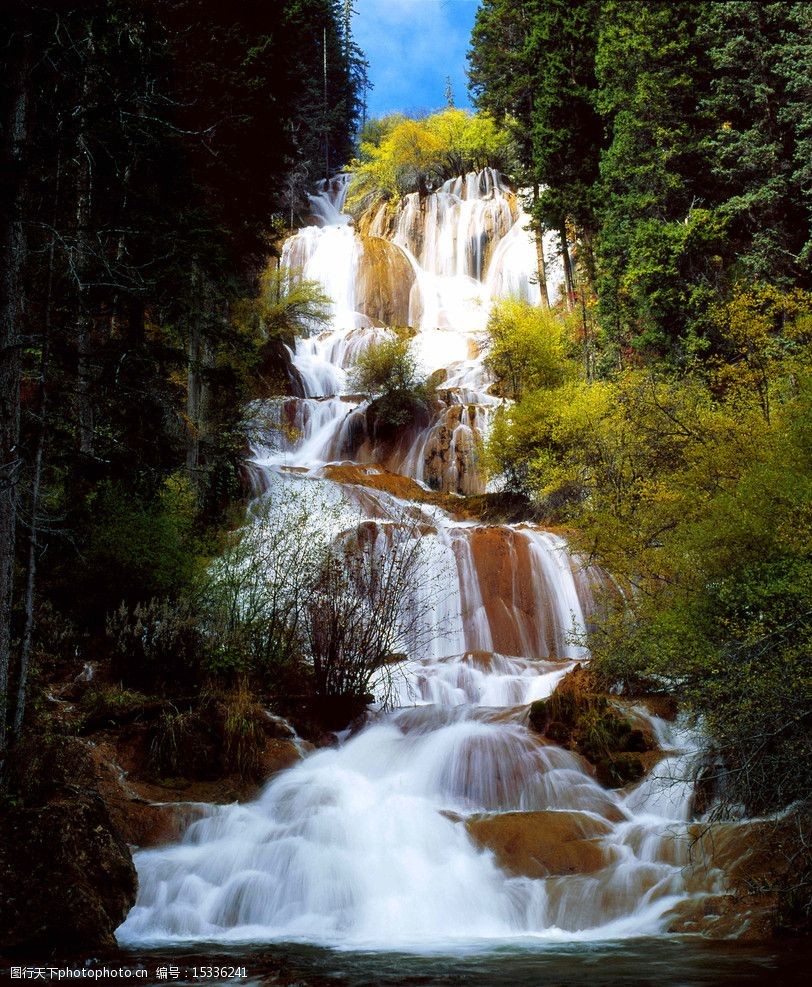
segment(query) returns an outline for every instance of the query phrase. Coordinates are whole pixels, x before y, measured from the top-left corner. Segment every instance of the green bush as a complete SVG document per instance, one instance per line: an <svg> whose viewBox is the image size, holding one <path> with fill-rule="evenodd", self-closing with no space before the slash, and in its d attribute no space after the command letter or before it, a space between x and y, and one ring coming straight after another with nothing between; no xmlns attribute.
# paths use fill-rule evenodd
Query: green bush
<svg viewBox="0 0 812 987"><path fill-rule="evenodd" d="M351 376L351 387L360 393L369 394L372 400L367 414L373 433L385 436L398 429L416 422L427 424L434 398L434 391L428 379L419 371L409 339L394 337L373 343L359 358Z"/></svg>
<svg viewBox="0 0 812 987"><path fill-rule="evenodd" d="M121 484L105 483L93 494L88 506L93 512L91 536L78 575L83 585L83 592L93 594L93 613L104 614L116 610L122 602L130 606L151 598L176 598L193 583L198 572L202 546L196 530L197 498L189 480L183 474L174 474L166 480L156 495L151 497L135 495Z"/></svg>
<svg viewBox="0 0 812 987"><path fill-rule="evenodd" d="M206 780L217 777L221 769L221 753L222 742L218 735L214 721L205 708L181 710L174 707L165 710L150 728L149 767L156 776L163 778L181 777L196 780Z"/></svg>

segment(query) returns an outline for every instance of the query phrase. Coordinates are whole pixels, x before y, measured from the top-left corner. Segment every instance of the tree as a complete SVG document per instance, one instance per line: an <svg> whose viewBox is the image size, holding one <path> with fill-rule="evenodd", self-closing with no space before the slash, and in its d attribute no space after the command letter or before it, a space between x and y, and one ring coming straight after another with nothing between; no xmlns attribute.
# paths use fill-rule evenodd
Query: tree
<svg viewBox="0 0 812 987"><path fill-rule="evenodd" d="M374 200L397 200L414 191L424 195L432 188L450 178L487 167L507 170L510 159L510 150L507 135L487 114L474 114L451 107L420 120L414 120L395 115L368 123L361 136L360 159L353 163L353 178L347 193L347 206L355 211L365 210Z"/></svg>
<svg viewBox="0 0 812 987"><path fill-rule="evenodd" d="M331 319L331 301L324 292L320 283L306 279L272 259L259 278L258 293L254 298L240 300L234 307L234 322L246 332L253 332L263 341L280 338L290 342L296 336L321 330Z"/></svg>
<svg viewBox="0 0 812 987"><path fill-rule="evenodd" d="M417 589L432 580L418 529L404 517L393 523L383 525L373 522L361 523L337 539L324 559L308 599L308 649L313 665L316 696L326 698L365 697L374 686L379 692L378 699L385 704L390 698L392 660L406 652L418 658L434 632L427 619L431 606L426 595L419 596Z"/></svg>
<svg viewBox="0 0 812 987"><path fill-rule="evenodd" d="M359 357L351 373L351 385L358 392L368 394L372 400L367 412L374 430L387 434L398 428L411 423L421 414L426 419L434 399L433 390L425 376L420 372L409 340L390 336L379 342L373 342Z"/></svg>
<svg viewBox="0 0 812 987"><path fill-rule="evenodd" d="M534 207L543 225L559 230L568 296L571 300L574 288L568 251L566 224L568 220L573 224L586 252L585 276L593 276L592 242L595 234L595 201L594 188L598 175L598 156L602 141L602 126L594 105L596 87L595 56L600 5L596 2L568 3L563 0L552 0L541 5L534 19L529 41L538 67L532 117L532 149L534 174L543 188Z"/></svg>
<svg viewBox="0 0 812 987"><path fill-rule="evenodd" d="M710 121L704 145L709 156L721 214L728 218L737 276L809 286L812 269L810 253L810 219L812 215L810 157L812 80L808 66L812 57L812 15L806 4L726 2L709 4L698 30L698 40L708 49L714 73L701 104Z"/></svg>
<svg viewBox="0 0 812 987"><path fill-rule="evenodd" d="M304 639L307 602L318 579L330 542L331 530L339 521L340 511L312 490L301 489L279 480L264 499L253 506L245 525L233 533L224 552L214 561L199 592L196 608L202 615L210 669L224 677L249 675L266 686L277 686L304 657Z"/></svg>
<svg viewBox="0 0 812 987"><path fill-rule="evenodd" d="M798 289L785 293L771 285L758 284L748 288L736 286L729 301L711 310L711 319L717 328L720 354L708 362L708 373L714 389L733 405L742 404L746 407L757 401L765 419L769 424L773 407L780 404L794 391L793 382L805 373L812 340L812 300L809 294Z"/></svg>
<svg viewBox="0 0 812 987"><path fill-rule="evenodd" d="M679 353L695 327L718 269L712 258L722 250L724 223L711 211L696 208L704 199L707 171L701 148L703 121L697 110L696 94L707 86L709 64L696 36L702 6L696 3L617 3L609 0L604 4L596 60L598 84L597 104L611 134L611 141L601 158L601 183L604 202L599 250L599 302L602 322L620 344L644 351ZM651 289L661 291L656 301Z"/></svg>
<svg viewBox="0 0 812 987"><path fill-rule="evenodd" d="M160 582L163 559L153 550L148 519L164 524L166 489L184 468L196 487L192 526L183 535L189 555L199 551L198 534L222 522L223 511L241 489L242 407L262 386L255 371L261 362L285 366L284 347L269 348L259 325L281 336L323 309L323 298L282 291L258 304L247 325L237 318L242 299L257 296L259 277L275 247L268 228L283 207L282 176L320 169L325 135L332 160L347 161L360 105L359 51L346 39L338 0L287 0L283 3L246 3L236 12L211 2L100 0L70 7L13 3L4 14L1 55L10 85L3 93L3 170L11 196L4 200L3 236L11 263L4 267L1 332L0 515L0 733L8 717L8 690L16 690L15 728L23 722L29 659L36 636L36 596L77 621L82 632L98 633L105 620L93 593ZM132 569L100 584L110 556L98 551L102 533L114 534ZM328 56L326 115L323 111L325 36ZM115 510L114 498L129 498L133 511ZM139 557L157 568L154 579L143 572ZM268 118L279 122L273 140L268 140ZM11 594L15 566L22 592ZM320 111L303 115L301 99ZM129 535L143 540L140 556ZM36 565L46 552L49 566Z"/></svg>
<svg viewBox="0 0 812 987"><path fill-rule="evenodd" d="M29 123L30 77L32 55L30 34L25 29L5 41L14 48L9 84L3 103L3 133L2 156L3 172L8 180L8 196L4 201L2 221L2 241L5 258L0 299L0 779L5 772L6 735L10 678L12 666L12 613L14 598L14 577L21 454L19 449L21 356L23 338L24 284L23 277L27 254L27 240L24 222L24 181Z"/></svg>
<svg viewBox="0 0 812 987"><path fill-rule="evenodd" d="M395 655L420 655L434 632L429 617L435 594L425 591L435 577L428 571L421 532L413 520L396 512L385 522L365 521L347 503L331 501L308 481L297 483L278 478L262 501L253 507L246 524L234 533L224 553L213 562L194 605L201 617L210 670L227 679L246 676L272 690L297 676L308 678L313 695L319 700L340 699L361 711L373 684L385 701L391 686L389 667Z"/></svg>
<svg viewBox="0 0 812 987"><path fill-rule="evenodd" d="M567 221L572 223L583 241L586 253L585 274L593 278L592 241L595 233L594 188L598 172L598 154L602 138L602 127L594 106L595 78L595 53L599 7L598 0L573 4L560 0L525 0L516 4L503 0L487 0L478 11L469 54L471 86L478 106L494 113L499 121L508 120L522 169L521 182L533 187L531 206L540 250L543 230L552 228L559 233L566 283L567 305L573 307L574 283L568 244ZM540 255L539 274L543 279L544 261Z"/></svg>
<svg viewBox="0 0 812 987"><path fill-rule="evenodd" d="M606 683L632 691L650 687L670 692L703 718L724 764L727 804L743 803L749 812L770 811L802 796L812 771L808 752L799 752L810 714L802 657L809 646L812 608L809 556L809 470L810 358L809 297L797 292L789 298L764 287L739 293L714 315L730 356L692 374L634 369L591 385L570 375L560 387L527 389L515 405L500 410L488 442L488 461L507 483L531 495L557 521L567 523L572 550L610 574L614 582L594 615L588 639L594 669Z"/></svg>
<svg viewBox="0 0 812 987"><path fill-rule="evenodd" d="M485 363L509 397L519 400L526 391L558 387L563 383L570 369L566 357L563 325L554 316L523 301L511 299L504 299L496 302L491 311L487 327L488 347Z"/></svg>

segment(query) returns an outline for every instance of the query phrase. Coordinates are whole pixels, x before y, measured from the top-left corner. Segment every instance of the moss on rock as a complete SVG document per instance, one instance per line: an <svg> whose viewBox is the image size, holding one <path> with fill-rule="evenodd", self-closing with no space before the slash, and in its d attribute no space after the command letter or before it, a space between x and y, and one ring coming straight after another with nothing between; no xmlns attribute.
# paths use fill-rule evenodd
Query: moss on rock
<svg viewBox="0 0 812 987"><path fill-rule="evenodd" d="M598 779L608 787L620 787L637 780L644 774L643 761L637 755L651 749L653 745L642 729L634 727L630 721L613 708L607 695L599 690L587 668L579 667L563 678L549 699L537 701L530 705L528 719L531 729L553 742L578 753L595 766Z"/></svg>

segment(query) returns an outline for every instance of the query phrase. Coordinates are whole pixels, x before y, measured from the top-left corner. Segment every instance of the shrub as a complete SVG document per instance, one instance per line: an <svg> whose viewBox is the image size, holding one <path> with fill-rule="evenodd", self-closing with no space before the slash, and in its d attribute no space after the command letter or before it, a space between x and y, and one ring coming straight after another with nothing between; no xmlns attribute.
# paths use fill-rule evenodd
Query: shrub
<svg viewBox="0 0 812 987"><path fill-rule="evenodd" d="M193 710L182 710L172 707L165 710L150 729L149 768L159 777L182 777L197 780L205 780L218 776L221 767L220 750L221 746L213 720L206 708Z"/></svg>
<svg viewBox="0 0 812 987"><path fill-rule="evenodd" d="M419 370L409 340L395 337L373 343L359 358L351 376L351 385L357 392L369 394L372 400L368 413L373 432L386 434L416 421L423 417L427 420L434 397L434 391L428 379Z"/></svg>
<svg viewBox="0 0 812 987"><path fill-rule="evenodd" d="M485 365L493 373L505 396L518 399L526 390L549 389L560 387L571 373L571 368L567 360L564 327L556 315L518 299L506 298L500 300L493 306L487 326L488 348Z"/></svg>
<svg viewBox="0 0 812 987"><path fill-rule="evenodd" d="M105 483L92 497L88 505L94 512L93 530L79 578L84 581L84 592L93 595L93 613L110 613L123 602L129 606L150 598L176 597L193 583L199 566L200 547L195 528L197 517L197 496L187 477L176 473L167 479L157 494L151 497L138 496L121 484Z"/></svg>
<svg viewBox="0 0 812 987"><path fill-rule="evenodd" d="M325 527L336 514L336 509L308 488L307 494L280 480L262 501L254 505L244 526L234 533L222 554L210 567L198 598L206 645L205 669L226 682L238 682L247 675L271 689L289 677L292 668L302 662L303 620L305 601L329 539Z"/></svg>
<svg viewBox="0 0 812 987"><path fill-rule="evenodd" d="M366 522L333 543L308 597L308 648L313 665L316 695L321 698L365 697L375 688L384 702L388 701L392 674L391 656L408 647L413 652L425 646L431 631L426 618L431 592L419 598L415 591L432 579L443 578L443 574L432 575L428 570L419 531L413 522L401 517L398 524L381 531L377 525Z"/></svg>
<svg viewBox="0 0 812 987"><path fill-rule="evenodd" d="M488 166L507 171L511 166L511 148L507 133L486 113L473 114L460 109L448 108L418 121L397 114L368 122L361 135L360 159L352 163L353 177L347 196L347 206L355 212L363 210L377 199L395 200L414 191L424 193L446 179Z"/></svg>
<svg viewBox="0 0 812 987"><path fill-rule="evenodd" d="M138 718L147 719L154 718L162 709L164 705L162 701L153 699L139 692L115 686L104 686L90 689L82 696L79 704L80 718L78 722L78 732L84 733L132 722Z"/></svg>
<svg viewBox="0 0 812 987"><path fill-rule="evenodd" d="M196 688L199 684L203 642L198 626L198 617L187 600L176 601L152 599L147 603L128 608L124 603L107 621L107 632L112 644L112 673L114 677L130 686L151 692L176 694L179 690Z"/></svg>
<svg viewBox="0 0 812 987"><path fill-rule="evenodd" d="M243 680L238 687L224 698L223 707L223 759L226 769L237 774L244 780L260 780L262 773L262 754L265 746L267 718L264 711L249 692L246 682Z"/></svg>

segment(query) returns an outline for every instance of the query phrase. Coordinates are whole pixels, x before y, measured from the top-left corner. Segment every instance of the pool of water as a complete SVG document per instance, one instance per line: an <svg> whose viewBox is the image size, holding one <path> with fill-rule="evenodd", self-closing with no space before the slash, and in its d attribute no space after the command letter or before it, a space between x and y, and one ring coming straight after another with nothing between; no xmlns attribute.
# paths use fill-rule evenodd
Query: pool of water
<svg viewBox="0 0 812 987"><path fill-rule="evenodd" d="M169 963L179 968L179 978L174 983L238 983L245 987L268 984L304 987L407 987L458 987L613 987L620 984L641 987L704 987L708 985L767 985L785 987L809 983L812 944L800 940L760 946L689 938L670 937L603 942L508 944L438 950L428 954L330 949L300 944L278 944L271 947L250 946L225 948L213 944L210 951L203 948L152 951L142 950L125 953L126 963L141 962L152 974ZM193 977L195 967L245 966L245 977L235 980ZM166 979L141 980L139 984L166 984Z"/></svg>

